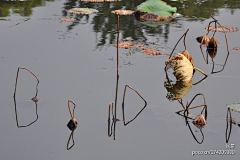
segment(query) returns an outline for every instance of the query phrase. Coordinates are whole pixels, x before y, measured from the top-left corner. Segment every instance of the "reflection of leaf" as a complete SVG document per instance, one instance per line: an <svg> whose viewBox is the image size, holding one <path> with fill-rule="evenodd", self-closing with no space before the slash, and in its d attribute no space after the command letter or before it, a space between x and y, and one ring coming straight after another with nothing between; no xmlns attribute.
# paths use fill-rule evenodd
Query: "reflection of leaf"
<svg viewBox="0 0 240 160"><path fill-rule="evenodd" d="M74 21L76 19L72 18L60 18L60 20L65 21Z"/></svg>
<svg viewBox="0 0 240 160"><path fill-rule="evenodd" d="M227 107L228 107L232 110L238 112L240 112L240 103L231 103L233 104L228 104Z"/></svg>
<svg viewBox="0 0 240 160"><path fill-rule="evenodd" d="M193 73L193 67L189 60L182 54L179 54L178 52L178 54L165 62L167 66L168 65L171 65L169 66L173 67L174 71L173 73L177 80L178 81L183 81L188 82L192 79Z"/></svg>
<svg viewBox="0 0 240 160"><path fill-rule="evenodd" d="M111 11L111 13L122 15L130 15L134 13L135 12L131 10L127 10L119 9L117 10Z"/></svg>
<svg viewBox="0 0 240 160"><path fill-rule="evenodd" d="M222 26L226 33L227 32L234 32L240 30L238 28L223 26ZM214 32L224 32L221 27L216 27L215 29L215 26L211 26L207 29Z"/></svg>
<svg viewBox="0 0 240 160"><path fill-rule="evenodd" d="M155 13L161 17L162 18L170 16L177 11L177 8L176 7L172 7L168 5L164 2L160 0L148 0L142 3L138 6L137 5L137 10L143 12L151 13Z"/></svg>
<svg viewBox="0 0 240 160"><path fill-rule="evenodd" d="M168 53L163 53L159 52L156 48L149 47L147 48L141 48L143 49L139 51L141 52L148 55L168 55Z"/></svg>
<svg viewBox="0 0 240 160"><path fill-rule="evenodd" d="M142 47L145 45L141 43L139 43L139 44L135 42L130 41L127 41L123 42L119 42L118 44L118 48L124 48L126 49L131 48ZM111 44L115 47L117 47L117 44Z"/></svg>
<svg viewBox="0 0 240 160"><path fill-rule="evenodd" d="M74 8L69 10L70 13L81 14L91 14L97 12L98 12L98 10L89 8Z"/></svg>
<svg viewBox="0 0 240 160"><path fill-rule="evenodd" d="M176 84L170 85L166 83L168 82L164 82L164 86L167 90L168 91L167 96L168 99L171 100L176 100L184 98L188 93L191 89L193 85L192 80L188 82L179 81L181 82L177 81Z"/></svg>

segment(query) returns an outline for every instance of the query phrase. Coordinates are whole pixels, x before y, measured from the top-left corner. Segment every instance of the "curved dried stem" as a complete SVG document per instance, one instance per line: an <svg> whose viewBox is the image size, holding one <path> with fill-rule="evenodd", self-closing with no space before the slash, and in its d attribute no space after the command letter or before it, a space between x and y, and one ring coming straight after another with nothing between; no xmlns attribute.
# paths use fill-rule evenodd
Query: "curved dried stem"
<svg viewBox="0 0 240 160"><path fill-rule="evenodd" d="M39 81L37 77L33 72L26 68L20 67L19 66L17 73L15 87L14 96L14 98L16 94L17 84L19 71L20 69L24 69L28 71L36 78L38 82L36 86L36 97L38 92L38 87Z"/></svg>
<svg viewBox="0 0 240 160"><path fill-rule="evenodd" d="M73 136L74 130L73 130L70 135L67 145L67 150L70 150L75 144ZM73 142L72 146L69 147L69 144L71 137Z"/></svg>
<svg viewBox="0 0 240 160"><path fill-rule="evenodd" d="M215 22L218 23L218 24L222 29L224 31L224 34L225 34L226 44L227 45L227 50L229 55L228 41L227 41L227 36L225 31L224 28L221 26L221 24L214 18L210 12L210 15L214 19ZM215 26L217 26L215 25ZM216 28L216 27L215 28Z"/></svg>
<svg viewBox="0 0 240 160"><path fill-rule="evenodd" d="M74 110L76 106L74 102L72 100L68 100L68 106L69 110L72 120L74 119ZM73 105L74 103L73 114L72 114L70 107L70 101Z"/></svg>
<svg viewBox="0 0 240 160"><path fill-rule="evenodd" d="M169 59L170 59L174 51L180 40L184 37L184 43L185 49L186 51L185 39L186 35L189 30L188 28L187 30L178 41L175 46L172 52L169 57Z"/></svg>

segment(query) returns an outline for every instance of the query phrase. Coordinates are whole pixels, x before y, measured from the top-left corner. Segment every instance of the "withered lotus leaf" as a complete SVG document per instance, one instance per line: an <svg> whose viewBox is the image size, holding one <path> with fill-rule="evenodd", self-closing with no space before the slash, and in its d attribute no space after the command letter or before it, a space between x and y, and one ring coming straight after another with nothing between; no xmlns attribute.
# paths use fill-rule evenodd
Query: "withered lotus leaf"
<svg viewBox="0 0 240 160"><path fill-rule="evenodd" d="M168 55L168 53L163 53L156 51L158 50L152 47L147 47L149 48L143 48L139 51L141 52L148 55Z"/></svg>
<svg viewBox="0 0 240 160"><path fill-rule="evenodd" d="M215 36L213 36L210 40L208 44L208 48L217 48L218 44L218 42Z"/></svg>
<svg viewBox="0 0 240 160"><path fill-rule="evenodd" d="M65 21L74 21L76 19L72 18L60 18L60 20Z"/></svg>
<svg viewBox="0 0 240 160"><path fill-rule="evenodd" d="M207 123L203 115L201 114L199 115L193 120L193 124L202 125L206 125Z"/></svg>
<svg viewBox="0 0 240 160"><path fill-rule="evenodd" d="M119 9L117 10L111 11L111 13L122 15L130 15L134 13L135 12L131 10L127 10Z"/></svg>
<svg viewBox="0 0 240 160"><path fill-rule="evenodd" d="M193 73L193 67L189 60L182 54L179 54L178 52L178 54L174 56L170 59L165 62L166 65L168 65L174 69L174 71L173 73L177 80L178 81L184 81L188 82L192 79Z"/></svg>
<svg viewBox="0 0 240 160"><path fill-rule="evenodd" d="M226 31L224 32L234 32L240 30L238 28L223 26L222 26L224 30L224 31L223 31L221 27L219 26L215 28L215 26L211 26L207 29L214 32L216 31L217 32L222 32Z"/></svg>
<svg viewBox="0 0 240 160"><path fill-rule="evenodd" d="M234 51L240 50L240 48L234 47L236 48L233 48Z"/></svg>
<svg viewBox="0 0 240 160"><path fill-rule="evenodd" d="M210 38L206 35L202 36L196 38L199 43L201 43L202 41L203 38L203 43L202 43L203 45L208 46L208 44L210 40Z"/></svg>
<svg viewBox="0 0 240 160"><path fill-rule="evenodd" d="M180 54L182 54L189 60L193 67L194 67L194 63L192 58L190 54L187 50L185 50Z"/></svg>
<svg viewBox="0 0 240 160"><path fill-rule="evenodd" d="M70 13L81 14L90 14L98 12L98 10L90 8L74 8L69 10Z"/></svg>
<svg viewBox="0 0 240 160"><path fill-rule="evenodd" d="M119 42L118 44L118 48L127 48L125 49L131 48L142 47L145 45L141 43L139 43L139 44L135 42L129 41L125 41L123 42ZM111 44L115 47L117 47L117 44Z"/></svg>
<svg viewBox="0 0 240 160"><path fill-rule="evenodd" d="M145 14L141 16L141 19L145 21L154 22L163 22L170 21L174 19L174 16L162 17L155 13L145 13Z"/></svg>

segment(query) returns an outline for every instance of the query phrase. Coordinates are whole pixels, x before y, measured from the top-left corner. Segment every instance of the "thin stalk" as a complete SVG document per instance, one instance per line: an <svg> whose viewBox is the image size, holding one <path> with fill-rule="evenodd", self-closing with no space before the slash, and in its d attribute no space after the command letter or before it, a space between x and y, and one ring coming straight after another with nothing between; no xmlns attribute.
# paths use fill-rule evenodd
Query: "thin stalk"
<svg viewBox="0 0 240 160"><path fill-rule="evenodd" d="M75 106L76 106L74 102L70 100L68 100L68 106L69 110L72 120L74 119L74 112ZM70 108L70 107L70 102L74 104L73 115Z"/></svg>
<svg viewBox="0 0 240 160"><path fill-rule="evenodd" d="M208 75L204 73L204 72L199 69L195 67L192 69L196 69L197 70L206 76L208 76Z"/></svg>
<svg viewBox="0 0 240 160"><path fill-rule="evenodd" d="M19 67L17 72L16 81L15 87L14 96L14 98L16 94L17 84L19 71L20 69L24 69L28 71L36 78L38 82L36 86L36 97L38 92L38 87L39 81L37 77L33 72L26 68L20 67Z"/></svg>
<svg viewBox="0 0 240 160"><path fill-rule="evenodd" d="M118 48L119 42L119 14L117 14L118 16L117 26L118 30L117 43L117 77L119 77L119 46Z"/></svg>
<svg viewBox="0 0 240 160"><path fill-rule="evenodd" d="M185 50L186 50L186 45L185 45L185 38L188 31L189 31L189 29L187 29L187 31L183 35L178 41L176 44L171 54L170 53L169 60L171 57L176 47L178 45L179 42L184 37L184 46L185 46ZM184 36L185 36L185 37Z"/></svg>

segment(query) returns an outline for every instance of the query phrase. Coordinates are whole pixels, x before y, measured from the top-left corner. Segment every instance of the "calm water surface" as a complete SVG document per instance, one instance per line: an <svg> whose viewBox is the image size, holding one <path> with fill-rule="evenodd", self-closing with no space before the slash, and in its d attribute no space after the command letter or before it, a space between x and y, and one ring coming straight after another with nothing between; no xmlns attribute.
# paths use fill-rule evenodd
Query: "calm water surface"
<svg viewBox="0 0 240 160"><path fill-rule="evenodd" d="M53 160L76 159L120 159L142 159L183 159L239 159L240 151L240 129L238 125L232 124L229 141L226 142L226 128L228 138L230 126L226 122L227 110L226 104L239 103L239 84L240 78L239 67L240 51L233 51L233 47L240 47L239 40L240 32L227 33L228 43L230 53L228 57L224 33L215 33L219 43L218 52L214 59L208 56L208 65L204 60L196 38L203 35L206 27L211 18L209 12L224 26L235 27L239 28L240 0L230 1L217 0L209 1L166 1L171 5L177 7L178 12L183 15L174 22L159 25L154 28L136 20L134 16L120 16L120 41L127 37L132 37L134 41L141 42L147 46L159 48L161 52L170 53L181 36L189 29L186 39L187 49L193 58L195 66L209 75L204 81L192 87L188 94L181 100L185 106L196 94L201 93L205 95L207 106L207 124L200 130L192 124L192 120L189 119L190 130L183 117L175 113L183 108L178 101L171 101L167 98L167 91L164 85L166 81L165 62L169 57L162 55L154 56L141 53L139 48L131 49L119 49L120 59L120 65L119 80L117 81L116 47L111 46L117 41L117 16L111 13L112 10L121 9L133 9L144 0L124 0L120 2L93 3L70 0L60 0L50 1L34 0L27 2L13 2L0 0L0 78L1 94L0 121L1 132L0 159L36 160L49 159ZM122 101L125 85L129 85L138 91L147 102L147 106L142 111L137 118L127 125L123 123ZM126 122L134 118L144 106L144 102L132 89L127 89L124 114ZM66 125L70 119L68 108L68 100L72 100L76 104L75 113L75 118L78 122L78 128L73 132L74 146L67 151L67 145L71 132ZM192 151L226 150L226 144L235 144L235 155L192 156ZM119 120L113 126L113 134L109 138L108 131L108 106L111 101L115 104L116 92L117 94L117 106L116 115ZM36 104L30 100L36 95L36 80L27 70L20 70L15 102L13 98L18 67L25 67L31 70L39 79L38 92L37 96L40 100ZM69 14L68 10L74 7L86 7L98 9L99 13L88 15ZM205 77L199 72L196 72L192 80L195 84ZM201 112L201 108L189 111L194 119ZM191 106L201 105L203 101L202 97L198 96ZM181 40L175 51L176 53L184 51L184 46ZM63 17L76 18L74 22L65 22L58 19ZM240 122L239 113L231 111L234 121ZM174 80L173 74L169 71L168 76ZM203 48L205 57L207 57L204 46ZM73 144L72 138L68 147ZM213 36L213 32L209 32L209 36ZM227 62L223 69L226 58Z"/></svg>

